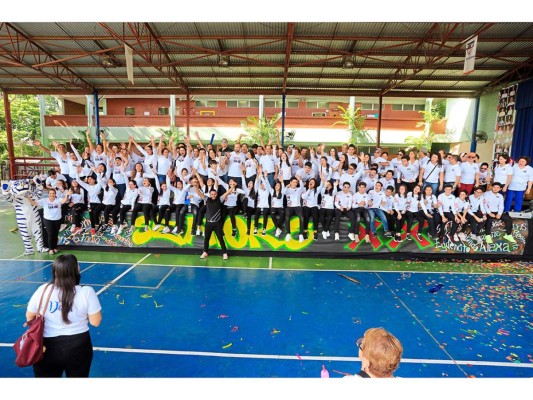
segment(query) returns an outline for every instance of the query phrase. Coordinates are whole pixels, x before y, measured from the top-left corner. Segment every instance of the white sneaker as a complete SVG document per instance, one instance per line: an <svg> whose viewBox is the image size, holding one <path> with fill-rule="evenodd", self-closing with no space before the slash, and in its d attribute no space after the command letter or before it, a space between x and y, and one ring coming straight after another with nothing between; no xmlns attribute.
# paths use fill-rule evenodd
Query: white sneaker
<svg viewBox="0 0 533 400"><path fill-rule="evenodd" d="M282 232L281 229L277 228L275 234L276 237L279 237L280 236Z"/></svg>
<svg viewBox="0 0 533 400"><path fill-rule="evenodd" d="M353 233L349 233L348 236L351 241L355 241L355 234Z"/></svg>
<svg viewBox="0 0 533 400"><path fill-rule="evenodd" d="M169 227L165 226L162 231L161 233L163 234L170 233L171 231Z"/></svg>
<svg viewBox="0 0 533 400"><path fill-rule="evenodd" d="M199 257L202 259L203 259L207 258L208 254L205 252Z"/></svg>
<svg viewBox="0 0 533 400"><path fill-rule="evenodd" d="M462 232L458 234L458 237L462 240L466 240L466 236L465 233Z"/></svg>
<svg viewBox="0 0 533 400"><path fill-rule="evenodd" d="M223 254L222 259L224 260L228 260L228 256L225 252L225 254Z"/></svg>
<svg viewBox="0 0 533 400"><path fill-rule="evenodd" d="M327 238L327 234L324 230L322 233L322 235L325 241Z"/></svg>
<svg viewBox="0 0 533 400"><path fill-rule="evenodd" d="M328 238L331 236L329 231L326 231L326 234Z"/></svg>
<svg viewBox="0 0 533 400"><path fill-rule="evenodd" d="M354 240L357 244L360 240L358 235L354 235Z"/></svg>
<svg viewBox="0 0 533 400"><path fill-rule="evenodd" d="M459 238L457 234L454 234L453 239L453 241L458 242L459 240Z"/></svg>
<svg viewBox="0 0 533 400"><path fill-rule="evenodd" d="M291 235L288 233L286 236L285 240L287 241L287 242L291 240Z"/></svg>
<svg viewBox="0 0 533 400"><path fill-rule="evenodd" d="M76 228L75 224L73 224L70 229L70 232L73 233Z"/></svg>
<svg viewBox="0 0 533 400"><path fill-rule="evenodd" d="M120 225L119 229L118 227L117 235L120 235L122 232L125 226L124 225Z"/></svg>
<svg viewBox="0 0 533 400"><path fill-rule="evenodd" d="M178 230L178 229L177 225L171 232L173 234L177 234Z"/></svg>
<svg viewBox="0 0 533 400"><path fill-rule="evenodd" d="M144 232L147 232L149 230L149 226L147 225L145 225L144 228Z"/></svg>
<svg viewBox="0 0 533 400"><path fill-rule="evenodd" d="M340 239L339 233L335 233L335 241L339 241Z"/></svg>
<svg viewBox="0 0 533 400"><path fill-rule="evenodd" d="M196 236L201 236L202 232L201 234L201 229L199 228L197 228L196 232Z"/></svg>
<svg viewBox="0 0 533 400"><path fill-rule="evenodd" d="M160 224L156 224L152 229L153 231L157 231L161 226Z"/></svg>
<svg viewBox="0 0 533 400"><path fill-rule="evenodd" d="M300 243L304 242L304 237L301 233L299 236L299 241Z"/></svg>
<svg viewBox="0 0 533 400"><path fill-rule="evenodd" d="M113 225L112 229L111 230L111 235L115 235L118 229L116 225Z"/></svg>

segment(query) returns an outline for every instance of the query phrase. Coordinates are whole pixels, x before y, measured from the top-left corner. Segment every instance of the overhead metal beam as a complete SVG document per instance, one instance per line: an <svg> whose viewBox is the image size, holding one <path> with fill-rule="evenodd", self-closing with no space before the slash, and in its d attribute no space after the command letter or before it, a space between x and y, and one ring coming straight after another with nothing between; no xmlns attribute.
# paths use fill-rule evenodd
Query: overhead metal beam
<svg viewBox="0 0 533 400"><path fill-rule="evenodd" d="M533 77L533 57L530 57L527 62L524 63L505 73L499 77L495 79L490 82L485 86L479 90L478 94L481 94L492 91L494 88L513 82L525 80Z"/></svg>
<svg viewBox="0 0 533 400"><path fill-rule="evenodd" d="M290 58L292 47L293 37L294 33L294 29L295 23L288 23L287 28L287 34L285 54L285 59L283 79L282 86L282 94L284 94L287 86L287 81L289 73L290 62Z"/></svg>
<svg viewBox="0 0 533 400"><path fill-rule="evenodd" d="M67 66L60 62L52 66L53 73L47 72L40 68L36 68L24 59L28 56L32 56L36 64L57 60L52 54L33 39L28 36L23 32L9 23L0 23L0 33L5 33L10 40L4 41L0 41L0 47L4 52L4 56L22 66L38 71L43 75L51 79L56 80L85 89L92 91L92 85L79 76Z"/></svg>

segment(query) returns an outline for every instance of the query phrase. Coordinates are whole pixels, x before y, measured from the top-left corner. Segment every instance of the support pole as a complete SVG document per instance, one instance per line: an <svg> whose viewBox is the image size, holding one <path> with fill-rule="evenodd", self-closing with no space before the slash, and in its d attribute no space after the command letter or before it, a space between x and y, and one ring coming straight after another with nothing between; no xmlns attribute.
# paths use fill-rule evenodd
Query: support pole
<svg viewBox="0 0 533 400"><path fill-rule="evenodd" d="M473 120L472 135L471 143L470 152L475 152L476 150L477 143L476 138L477 127L478 123L478 119L480 104L480 97L477 97L475 100L474 116Z"/></svg>
<svg viewBox="0 0 533 400"><path fill-rule="evenodd" d="M188 138L190 135L190 93L191 92L187 91L186 100L186 134Z"/></svg>
<svg viewBox="0 0 533 400"><path fill-rule="evenodd" d="M259 95L259 113L258 117L261 118L264 116L264 95Z"/></svg>
<svg viewBox="0 0 533 400"><path fill-rule="evenodd" d="M95 90L93 94L94 98L94 116L95 120L96 140L96 144L101 144L100 128L99 113L99 105L98 92Z"/></svg>
<svg viewBox="0 0 533 400"><path fill-rule="evenodd" d="M170 120L170 127L173 128L175 127L176 103L176 96L174 95L170 95L170 108L169 112Z"/></svg>
<svg viewBox="0 0 533 400"><path fill-rule="evenodd" d="M282 95L282 117L281 115L282 121L282 126L281 139L281 143L282 147L284 147L284 143L285 123L285 117L286 99L286 95L284 92Z"/></svg>
<svg viewBox="0 0 533 400"><path fill-rule="evenodd" d="M4 100L5 118L7 138L8 150L9 163L10 179L15 179L16 173L15 161L14 148L12 125L11 113L10 104L8 97L8 93L4 91Z"/></svg>
<svg viewBox="0 0 533 400"><path fill-rule="evenodd" d="M47 146L47 143L43 140L44 138L45 122L46 106L45 99L44 95L38 95L37 97L39 101L40 126L40 135L39 139L40 139L43 145ZM36 138L31 138L34 139Z"/></svg>
<svg viewBox="0 0 533 400"><path fill-rule="evenodd" d="M382 147L380 146L381 134L382 115L383 97L381 94L379 97L379 110L378 117L377 136L377 142L376 147Z"/></svg>

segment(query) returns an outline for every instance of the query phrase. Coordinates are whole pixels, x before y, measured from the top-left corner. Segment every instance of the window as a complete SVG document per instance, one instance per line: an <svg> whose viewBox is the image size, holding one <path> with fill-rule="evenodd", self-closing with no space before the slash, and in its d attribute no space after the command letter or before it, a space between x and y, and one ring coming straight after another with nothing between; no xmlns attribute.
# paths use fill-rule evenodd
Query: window
<svg viewBox="0 0 533 400"><path fill-rule="evenodd" d="M316 108L321 109L319 108L328 109L329 107L329 102L317 101L315 102L306 102L306 108Z"/></svg>
<svg viewBox="0 0 533 400"><path fill-rule="evenodd" d="M392 104L392 110L395 111L421 111L425 110L425 105L423 104Z"/></svg>
<svg viewBox="0 0 533 400"><path fill-rule="evenodd" d="M326 117L326 113L324 112L315 112L311 114L313 115L311 116L316 117Z"/></svg>
<svg viewBox="0 0 533 400"><path fill-rule="evenodd" d="M241 100L237 100L239 101L226 101L226 106L229 108L233 107L242 108L258 108L259 106L259 101Z"/></svg>
<svg viewBox="0 0 533 400"><path fill-rule="evenodd" d="M126 107L125 110L125 115L135 115L135 108L133 107Z"/></svg>
<svg viewBox="0 0 533 400"><path fill-rule="evenodd" d="M158 115L169 115L169 108L167 107L162 107L158 108Z"/></svg>
<svg viewBox="0 0 533 400"><path fill-rule="evenodd" d="M218 102L215 100L197 100L196 102L195 100L196 107L216 107L218 106Z"/></svg>
<svg viewBox="0 0 533 400"><path fill-rule="evenodd" d="M379 103L362 103L361 106L361 110L379 110ZM382 110L384 110L385 106L386 105L382 104Z"/></svg>
<svg viewBox="0 0 533 400"><path fill-rule="evenodd" d="M272 100L265 100L265 104L264 102L265 107L270 108L282 108L282 101L280 100L276 101ZM286 101L285 103L285 107L288 108L298 108L298 101Z"/></svg>
<svg viewBox="0 0 533 400"><path fill-rule="evenodd" d="M104 110L103 106L99 106L99 115L104 115Z"/></svg>

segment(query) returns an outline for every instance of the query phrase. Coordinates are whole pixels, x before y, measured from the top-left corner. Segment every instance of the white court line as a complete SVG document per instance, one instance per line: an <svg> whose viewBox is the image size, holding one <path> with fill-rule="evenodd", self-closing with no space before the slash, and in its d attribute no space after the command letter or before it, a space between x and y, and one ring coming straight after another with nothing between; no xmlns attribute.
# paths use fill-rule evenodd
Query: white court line
<svg viewBox="0 0 533 400"><path fill-rule="evenodd" d="M155 289L159 289L166 279L174 272L176 268L174 266L163 278L156 287Z"/></svg>
<svg viewBox="0 0 533 400"><path fill-rule="evenodd" d="M272 269L272 262L273 260L271 256L269 259L269 269Z"/></svg>
<svg viewBox="0 0 533 400"><path fill-rule="evenodd" d="M273 268L272 271L291 271L296 272L300 271L305 272L343 272L366 273L396 273L431 274L445 274L468 275L479 275L502 276L526 276L533 275L533 271L530 273L505 273L483 272L442 271L428 271L394 270L370 270L348 269L312 269L298 268L294 269L288 268ZM185 268L222 269L251 270L268 270L267 268L251 267L212 266L202 265L168 265L147 263L142 266L166 267ZM102 262L97 263L99 264L120 265L129 265L132 263L114 262ZM0 259L0 261L23 261L46 262L51 260L22 260ZM80 261L83 262L88 263L91 261Z"/></svg>
<svg viewBox="0 0 533 400"><path fill-rule="evenodd" d="M349 357L307 356L285 355L263 354L222 353L216 352L185 351L169 350L122 348L94 347L95 351L127 353L152 354L210 357L252 359L296 360L299 361L337 361L360 362L359 357ZM496 362L484 361L455 360L425 359L420 359L402 358L400 363L429 364L452 365L458 364L467 365L488 366L518 368L533 368L533 364L529 363ZM0 343L0 347L12 347L14 343Z"/></svg>
<svg viewBox="0 0 533 400"><path fill-rule="evenodd" d="M15 260L19 258L20 257L24 256L24 254L22 254L18 256L11 259L11 260ZM28 261L30 261L29 259ZM32 259L31 261L33 261Z"/></svg>
<svg viewBox="0 0 533 400"><path fill-rule="evenodd" d="M128 273L141 263L144 260L152 254L150 253L146 255L140 260L134 264L129 268L106 285L95 294L99 295L110 287Z"/></svg>

